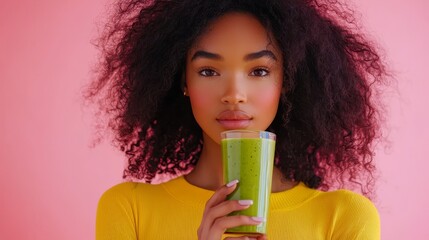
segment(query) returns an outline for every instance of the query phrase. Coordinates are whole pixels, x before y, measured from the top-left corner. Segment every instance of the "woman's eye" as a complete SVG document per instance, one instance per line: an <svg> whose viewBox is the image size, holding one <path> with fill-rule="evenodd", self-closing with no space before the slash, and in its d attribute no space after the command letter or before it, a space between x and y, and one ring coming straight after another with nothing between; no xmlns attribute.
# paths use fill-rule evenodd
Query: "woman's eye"
<svg viewBox="0 0 429 240"><path fill-rule="evenodd" d="M209 77L214 76L218 76L219 74L215 71L211 69L204 69L200 71L199 70L199 74L202 76Z"/></svg>
<svg viewBox="0 0 429 240"><path fill-rule="evenodd" d="M250 75L253 76L267 76L269 73L269 71L265 69L261 68L259 68L254 70L253 70Z"/></svg>

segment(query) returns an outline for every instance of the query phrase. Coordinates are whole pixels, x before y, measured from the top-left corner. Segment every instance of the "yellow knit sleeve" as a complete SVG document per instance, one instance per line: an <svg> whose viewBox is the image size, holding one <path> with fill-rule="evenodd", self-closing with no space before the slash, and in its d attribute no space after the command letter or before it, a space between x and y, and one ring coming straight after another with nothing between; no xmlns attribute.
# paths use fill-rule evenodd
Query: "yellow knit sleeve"
<svg viewBox="0 0 429 240"><path fill-rule="evenodd" d="M128 240L135 240L138 238L136 234L136 223L134 217L134 211L133 206L135 206L134 190L136 183L126 182L117 185L106 191L101 197L98 204L96 219L96 240L111 240L115 239Z"/></svg>
<svg viewBox="0 0 429 240"><path fill-rule="evenodd" d="M358 194L347 191L339 191L343 193L346 201L343 210L339 211L339 215L335 224L335 233L332 239L369 240L380 240L380 218L377 209L371 201L365 197Z"/></svg>

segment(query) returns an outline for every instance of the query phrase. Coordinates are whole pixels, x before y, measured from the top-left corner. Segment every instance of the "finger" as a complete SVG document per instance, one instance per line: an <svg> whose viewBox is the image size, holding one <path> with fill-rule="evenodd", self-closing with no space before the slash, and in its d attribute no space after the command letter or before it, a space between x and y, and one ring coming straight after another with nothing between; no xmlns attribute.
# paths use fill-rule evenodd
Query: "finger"
<svg viewBox="0 0 429 240"><path fill-rule="evenodd" d="M253 236L242 236L240 237L229 237L223 239L225 240L257 240L259 239Z"/></svg>
<svg viewBox="0 0 429 240"><path fill-rule="evenodd" d="M231 228L246 225L258 225L262 223L263 219L259 217L253 217L241 215L237 215L233 216L227 216L215 219L211 232L216 235L222 235L225 231L227 228Z"/></svg>
<svg viewBox="0 0 429 240"><path fill-rule="evenodd" d="M214 219L210 219L208 222L206 216L209 211L210 211L212 207L217 205L226 200L227 195L233 192L237 186L238 180L234 180L224 185L217 190L215 192L211 198L207 201L203 214L203 220L198 231L199 232L203 229L212 225L212 220Z"/></svg>
<svg viewBox="0 0 429 240"><path fill-rule="evenodd" d="M222 239L225 240L267 240L269 239L265 236L267 235L259 235L257 236L253 235L251 236L247 236L233 237L229 237Z"/></svg>
<svg viewBox="0 0 429 240"><path fill-rule="evenodd" d="M207 215L211 210L212 207L217 205L225 201L227 195L231 193L235 190L238 180L234 180L219 188L207 202L205 207L201 224L197 231L198 236L206 236L210 230L211 227L213 223L213 216L209 219L207 219Z"/></svg>
<svg viewBox="0 0 429 240"><path fill-rule="evenodd" d="M206 209L216 205L224 201L228 195L234 191L237 185L238 181L239 180L234 180L224 185L217 190L215 192L211 198L207 201L206 205Z"/></svg>
<svg viewBox="0 0 429 240"><path fill-rule="evenodd" d="M248 208L253 204L253 200L228 200L230 201L225 201L213 207L206 213L205 218L206 221L212 223L218 218L225 216L235 211L243 210Z"/></svg>
<svg viewBox="0 0 429 240"><path fill-rule="evenodd" d="M203 221L201 225L202 226L199 230L201 235L203 235L207 234L211 230L212 226L217 218L223 217L230 213L234 211L243 210L249 207L254 202L251 200L231 200L229 201L225 201L218 205L213 207L208 211L205 213Z"/></svg>

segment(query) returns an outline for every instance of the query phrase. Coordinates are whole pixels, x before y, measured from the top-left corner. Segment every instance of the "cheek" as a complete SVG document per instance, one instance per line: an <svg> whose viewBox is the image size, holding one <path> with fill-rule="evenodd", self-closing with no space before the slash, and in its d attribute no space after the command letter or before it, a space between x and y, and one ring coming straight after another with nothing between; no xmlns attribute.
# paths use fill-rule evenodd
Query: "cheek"
<svg viewBox="0 0 429 240"><path fill-rule="evenodd" d="M208 91L203 88L199 88L197 89L190 87L189 89L188 87L188 92L191 104L192 110L194 114L195 118L197 118L197 119L202 117L212 109L214 104L213 98L213 92L209 90Z"/></svg>
<svg viewBox="0 0 429 240"><path fill-rule="evenodd" d="M280 97L281 89L274 87L275 88L262 89L256 92L255 104L257 104L260 108L265 109L265 112L274 112L274 115L277 111L277 109Z"/></svg>

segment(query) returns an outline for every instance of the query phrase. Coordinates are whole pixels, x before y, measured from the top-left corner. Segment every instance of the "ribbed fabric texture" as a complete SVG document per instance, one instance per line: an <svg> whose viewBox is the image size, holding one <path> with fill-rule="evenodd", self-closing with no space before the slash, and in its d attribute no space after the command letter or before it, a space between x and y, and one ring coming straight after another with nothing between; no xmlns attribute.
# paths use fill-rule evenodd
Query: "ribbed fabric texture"
<svg viewBox="0 0 429 240"><path fill-rule="evenodd" d="M158 240L188 240L197 239L197 229L200 223L205 204L214 192L196 187L188 183L182 176L166 183L155 185L128 182L119 184L106 191L100 199L97 212L96 229L96 240L118 239L125 240L131 239ZM375 207L367 198L352 192L344 190L329 192L323 192L308 188L301 183L294 188L284 192L272 193L270 197L270 211L268 219L268 239L273 240L299 240L338 239L346 240L357 239L380 239L380 226L378 213Z"/></svg>

